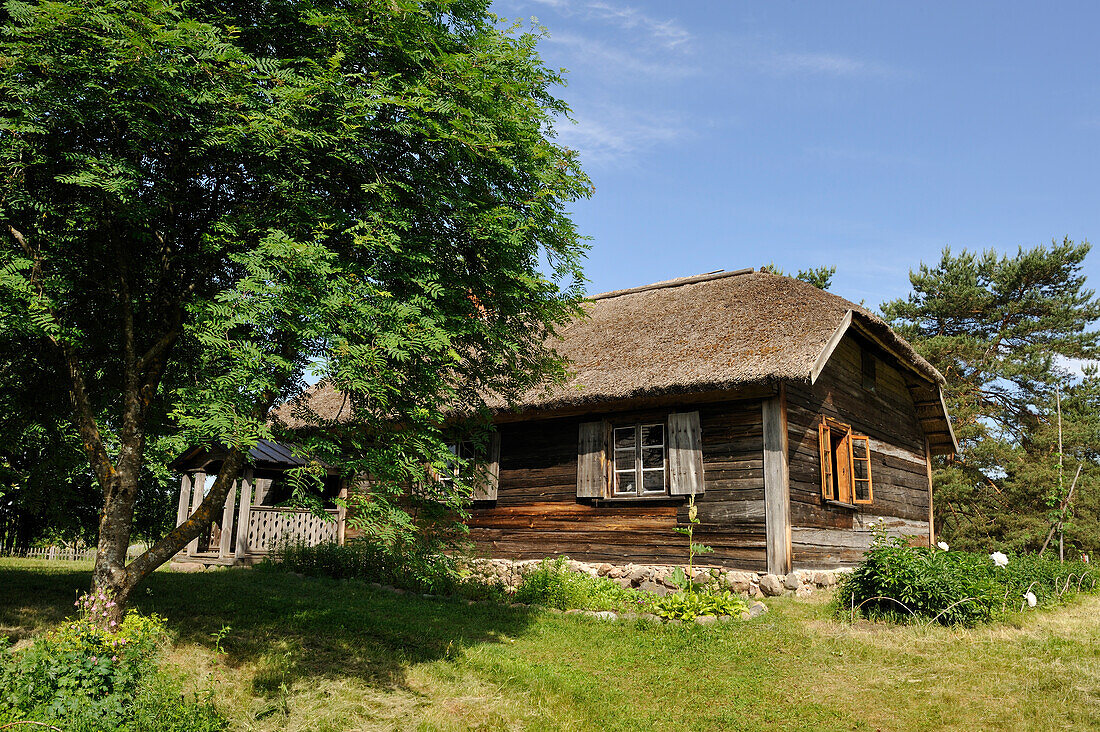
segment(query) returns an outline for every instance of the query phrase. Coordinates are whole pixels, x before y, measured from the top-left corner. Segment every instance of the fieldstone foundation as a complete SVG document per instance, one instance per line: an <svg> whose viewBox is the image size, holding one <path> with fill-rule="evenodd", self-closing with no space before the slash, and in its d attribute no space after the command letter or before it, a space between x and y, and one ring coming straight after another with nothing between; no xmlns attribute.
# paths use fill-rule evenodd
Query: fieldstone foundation
<svg viewBox="0 0 1100 732"><path fill-rule="evenodd" d="M796 570L786 575L765 574L733 570L720 567L696 567L693 580L696 584L707 584L752 598L788 594L805 597L820 589L828 589L836 584L838 575L852 571L848 569L820 570ZM637 564L615 565L608 563L587 563L569 559L563 563L567 570L596 577L606 577L626 588L632 588L660 595L675 591L676 587L669 579L678 566L685 571L683 565L641 565ZM521 584L525 575L538 567L541 560L472 559L467 561L466 567L472 577L486 583L503 585L506 590L513 590Z"/></svg>

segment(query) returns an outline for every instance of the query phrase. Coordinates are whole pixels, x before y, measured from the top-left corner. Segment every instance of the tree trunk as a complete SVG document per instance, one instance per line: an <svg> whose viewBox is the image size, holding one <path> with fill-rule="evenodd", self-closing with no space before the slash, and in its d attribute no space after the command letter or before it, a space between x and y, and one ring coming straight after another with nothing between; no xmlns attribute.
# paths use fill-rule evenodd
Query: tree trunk
<svg viewBox="0 0 1100 732"><path fill-rule="evenodd" d="M210 492L186 521L172 530L127 566L126 559L132 525L133 507L137 492L136 475L120 470L117 488L104 490L105 499L99 527L99 542L91 589L94 595L101 593L115 603L102 621L107 627L120 622L133 590L158 567L168 561L204 530L208 531L215 518L220 517L229 490L233 487L244 464L244 453L235 448L229 452ZM123 485L124 474L129 485Z"/></svg>

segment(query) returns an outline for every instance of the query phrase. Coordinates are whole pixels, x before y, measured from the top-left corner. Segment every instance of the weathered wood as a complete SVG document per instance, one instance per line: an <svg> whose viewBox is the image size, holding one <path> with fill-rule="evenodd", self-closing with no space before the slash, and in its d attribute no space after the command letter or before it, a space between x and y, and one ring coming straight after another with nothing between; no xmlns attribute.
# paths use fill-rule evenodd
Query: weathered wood
<svg viewBox="0 0 1100 732"><path fill-rule="evenodd" d="M935 545L934 507L933 504L933 471L931 461L931 451L928 439L925 439L926 448L925 463L927 475L928 487L928 543L930 548Z"/></svg>
<svg viewBox="0 0 1100 732"><path fill-rule="evenodd" d="M192 496L190 510L188 515L195 513L198 509L204 497L206 474L204 471L197 471L192 478ZM187 556L193 556L198 552L199 540L197 536L192 541L188 543L186 550Z"/></svg>
<svg viewBox="0 0 1100 732"><path fill-rule="evenodd" d="M253 485L254 479L253 468L249 467L243 471L241 482L241 494L238 511L235 551L236 558L240 559L249 555L249 529L251 508L253 497Z"/></svg>
<svg viewBox="0 0 1100 732"><path fill-rule="evenodd" d="M788 435L784 394L781 388L780 396L762 401L764 473L765 511L767 531L767 559L768 571L777 574L785 574L790 571L792 559L788 459Z"/></svg>
<svg viewBox="0 0 1100 732"><path fill-rule="evenodd" d="M810 380L811 384L815 383L829 361L838 345L839 345L851 325L853 312L848 310L841 322L819 354L811 371Z"/></svg>
<svg viewBox="0 0 1100 732"><path fill-rule="evenodd" d="M191 475L185 472L181 478L181 485L178 506L176 526L180 525L186 520L189 515L189 510L192 486L192 479Z"/></svg>
<svg viewBox="0 0 1100 732"><path fill-rule="evenodd" d="M484 468L484 478L474 485L472 498L476 501L491 501L497 499L499 483L500 469L501 437L500 432L493 432L490 437L486 464Z"/></svg>
<svg viewBox="0 0 1100 732"><path fill-rule="evenodd" d="M310 546L329 541L338 541L338 525L336 519L337 509L326 510L327 518L315 515L309 509L293 509L256 506L250 510L248 530L249 551L253 556L266 554L289 542L300 542Z"/></svg>
<svg viewBox="0 0 1100 732"><path fill-rule="evenodd" d="M580 423L578 429L577 466L577 479L576 496L583 498L602 498L609 495L607 442L608 424L604 421Z"/></svg>
<svg viewBox="0 0 1100 732"><path fill-rule="evenodd" d="M673 413L668 416L668 451L670 495L694 495L704 493L705 487L701 439L700 415L698 411Z"/></svg>
<svg viewBox="0 0 1100 732"><path fill-rule="evenodd" d="M220 535L219 538L219 558L225 559L231 555L233 547L233 523L235 503L239 481L235 481L234 486L228 491L223 509Z"/></svg>

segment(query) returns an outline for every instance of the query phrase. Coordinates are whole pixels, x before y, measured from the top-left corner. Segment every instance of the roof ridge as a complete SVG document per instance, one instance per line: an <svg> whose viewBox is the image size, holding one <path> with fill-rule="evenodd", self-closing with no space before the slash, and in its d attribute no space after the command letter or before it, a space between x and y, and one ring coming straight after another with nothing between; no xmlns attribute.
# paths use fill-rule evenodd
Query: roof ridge
<svg viewBox="0 0 1100 732"><path fill-rule="evenodd" d="M732 271L717 270L713 272L670 280L631 288L610 291L591 296L587 300L592 301L605 299L652 290L662 289L726 278L745 274L754 273L754 269L750 267Z"/></svg>

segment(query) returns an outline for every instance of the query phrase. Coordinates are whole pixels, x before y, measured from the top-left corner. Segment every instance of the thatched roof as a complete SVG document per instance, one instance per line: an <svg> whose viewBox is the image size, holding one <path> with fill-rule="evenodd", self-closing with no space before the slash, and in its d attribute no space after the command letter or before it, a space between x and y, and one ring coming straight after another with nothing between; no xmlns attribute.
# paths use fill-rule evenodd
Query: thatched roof
<svg viewBox="0 0 1100 732"><path fill-rule="evenodd" d="M768 273L743 270L708 274L595 295L584 306L588 316L563 327L553 346L571 364L569 377L564 384L526 394L514 408L542 412L659 395L727 391L747 386L790 381L812 383L845 330L854 328L896 356L913 377L937 397L944 377L881 319L859 305L795 279ZM309 396L312 409L334 420L344 403L341 395L324 386ZM945 411L936 418L941 433L949 431ZM491 405L503 411L507 405L490 400Z"/></svg>

